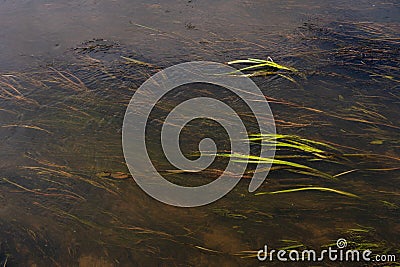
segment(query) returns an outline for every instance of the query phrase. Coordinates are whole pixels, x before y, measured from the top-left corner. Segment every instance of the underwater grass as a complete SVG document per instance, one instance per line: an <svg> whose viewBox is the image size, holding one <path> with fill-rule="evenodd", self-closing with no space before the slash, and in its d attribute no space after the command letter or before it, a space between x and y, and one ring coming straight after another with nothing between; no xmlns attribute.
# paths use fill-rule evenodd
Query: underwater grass
<svg viewBox="0 0 400 267"><path fill-rule="evenodd" d="M322 158L328 158L328 150L332 150L338 152L339 150L331 145L322 142L304 138L299 136L294 135L278 134L251 134L248 139L250 142L259 141L263 141L261 145L276 147L281 147L285 148L298 150L304 152L311 153L316 156Z"/></svg>
<svg viewBox="0 0 400 267"><path fill-rule="evenodd" d="M341 113L337 113L303 105L298 103L288 101L283 99L279 99L268 96L266 96L267 101L270 103L282 105L296 109L305 111L309 111L318 114L333 118L338 119L345 121L354 122L362 124L377 126L383 126L389 128L398 130L400 127L392 123L379 120L374 120L369 117L366 118L361 116L361 114L355 114L353 113L348 115L344 114L342 110Z"/></svg>
<svg viewBox="0 0 400 267"><path fill-rule="evenodd" d="M323 172L311 167L301 164L294 162L276 159L262 157L249 155L236 154L236 153L231 154L227 154L221 153L223 154L216 154L218 155L216 156L233 158L233 161L239 163L262 164L270 164L279 165L291 168L306 170L305 171L304 173L314 176L326 178L330 179L334 179L335 178L331 175Z"/></svg>
<svg viewBox="0 0 400 267"><path fill-rule="evenodd" d="M274 194L289 193L303 191L307 191L311 190L313 191L330 192L345 196L356 198L360 198L360 197L354 194L347 192L330 188L322 187L301 187L303 188L298 188L292 189L282 190L270 192L262 192L254 194L257 196L261 195Z"/></svg>
<svg viewBox="0 0 400 267"><path fill-rule="evenodd" d="M283 148L287 154L281 155L277 155L273 158L269 158L252 155L245 155L234 153L218 153L217 156L222 157L232 158L234 162L240 163L259 164L271 164L282 167L287 170L292 172L330 179L335 179L335 176L317 169L301 163L293 161L293 159L304 159L310 162L313 161L327 161L332 162L332 158L336 155L333 152L339 153L338 149L329 144L319 141L304 138L296 135L274 134L250 134L248 139L242 141L249 141L251 144L265 146L278 149L276 150L279 151ZM287 158L292 160L283 160Z"/></svg>
<svg viewBox="0 0 400 267"><path fill-rule="evenodd" d="M236 60L226 63L230 65L235 64L251 64L252 66L245 67L238 70L241 71L252 70L262 68L269 68L294 72L297 72L298 70L292 67L285 66L274 62L269 56L267 60L263 60L259 59L249 58L245 60Z"/></svg>
<svg viewBox="0 0 400 267"><path fill-rule="evenodd" d="M236 71L229 73L232 74L236 74L240 72L247 72L243 75L247 77L252 77L272 75L277 75L289 80L290 81L296 83L294 79L287 74L293 73L298 74L299 72L298 70L292 67L282 65L274 62L270 56L266 60L260 59L251 58L239 60L235 60L227 62L228 65L240 64L243 65L251 65L246 67L241 68Z"/></svg>
<svg viewBox="0 0 400 267"><path fill-rule="evenodd" d="M26 192L32 193L38 195L48 197L56 197L69 198L77 200L86 200L81 196L80 196L75 193L67 191L69 194L55 193L49 193L43 192L39 189L30 189L17 183L10 180L6 178L2 178L0 179L7 183L8 183ZM48 191L51 191L49 188ZM57 191L62 191L60 190L59 190Z"/></svg>
<svg viewBox="0 0 400 267"><path fill-rule="evenodd" d="M149 63L145 62L135 59L123 56L121 56L121 58L126 60L128 62L126 63L131 63L140 65L148 67L155 68L156 66Z"/></svg>
<svg viewBox="0 0 400 267"><path fill-rule="evenodd" d="M312 162L318 161L328 163L340 164L346 166L353 163L349 158L354 157L360 157L373 158L373 155L360 153L352 154L344 153L335 146L335 145L317 140L308 139L301 136L289 134L250 134L248 139L244 140L255 146L268 146L280 153L273 158L262 157L255 155L246 155L234 153L220 153L216 156L231 158L233 162L249 164L272 164L270 169L262 169L262 171L275 171L282 170L302 175L316 177L324 178L337 181L339 177L356 172L365 172L375 170L371 168L354 168L349 170L345 170L333 175L311 165ZM310 186L270 192L264 192L256 194L257 195L285 193L314 190L313 191L329 192L349 197L360 198L355 194L327 187ZM398 168L381 168L376 170L383 171L394 170Z"/></svg>
<svg viewBox="0 0 400 267"><path fill-rule="evenodd" d="M324 143L320 144L316 143L317 141L310 140L297 136L286 135L282 137L277 136L273 138L266 136L261 136L253 135L248 139L255 144L261 139L271 139L268 145L272 146L274 145L281 151L289 152L289 155L278 155L273 164L280 166L289 171L300 173L307 175L314 175L319 177L318 170L307 165L307 163L303 163L303 160L321 160L326 161L337 153L334 147L325 146ZM347 116L347 119L343 114L324 111L320 112L311 105L307 107L298 102L297 106L302 109L318 113L322 112L333 117L341 116L344 120L356 121L376 125L377 121L381 123L388 124L383 117L364 108L354 109L355 108L347 110L353 113L357 112L359 117ZM231 64L247 64L251 65L249 69L243 71L250 72L249 76L268 75L285 75L282 73L290 73L291 71L284 68L277 68L272 66L254 67L263 63L258 62L246 63L240 63L236 62ZM66 79L56 71L53 71L49 74L53 75L46 82L49 84L56 84L61 86L59 87L67 87L76 91L83 92L82 88L76 80L66 73L62 73L67 79ZM372 157L372 154L363 154L347 154L346 156L353 158L367 158ZM63 176L62 173L41 169L39 170L40 174L51 173ZM219 215L229 217L233 215L228 212L221 210ZM147 233L149 232L136 227L132 230L136 230L140 233ZM210 250L204 247L196 246L199 250L205 251ZM298 127L307 126L309 124L298 124ZM342 172L341 175L354 171L355 170ZM95 184L88 183L98 188L100 184ZM136 62L131 61L132 64L143 65ZM301 160L302 163L294 162L296 160ZM49 176L49 179L54 179L54 176ZM256 68L264 69L264 68L269 70L259 70ZM291 123L288 127L291 127L295 124ZM364 120L360 115L365 115ZM77 110L81 107L77 104ZM288 160L282 160L284 156ZM254 159L255 163L260 159ZM334 175L331 177L337 177L340 175ZM84 98L86 102L90 99ZM79 178L73 176L74 180ZM309 190L316 190L318 189L306 189ZM318 190L326 193L327 191ZM112 74L114 75L112 71L108 70ZM48 121L50 126L51 120ZM10 87L6 89L10 91ZM100 97L95 99L98 101ZM378 158L378 155L373 156ZM365 118L367 116L368 122ZM72 121L68 123L71 125ZM101 70L105 72L107 70ZM125 72L124 75L128 75ZM109 155L110 158L113 155ZM87 183L90 181L84 181ZM129 79L134 79L129 77Z"/></svg>

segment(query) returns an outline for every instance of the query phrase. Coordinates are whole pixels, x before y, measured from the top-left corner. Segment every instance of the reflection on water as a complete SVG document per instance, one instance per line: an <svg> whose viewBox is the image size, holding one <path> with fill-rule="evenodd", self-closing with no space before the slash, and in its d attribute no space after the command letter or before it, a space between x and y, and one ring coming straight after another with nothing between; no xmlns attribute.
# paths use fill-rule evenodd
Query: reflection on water
<svg viewBox="0 0 400 267"><path fill-rule="evenodd" d="M237 266L258 265L253 253L267 243L272 248L294 247L319 249L343 236L356 247L370 248L377 253L399 253L399 119L399 6L395 1L379 2L363 1L351 6L347 2L311 1L301 4L291 1L213 1L156 2L98 1L71 2L41 1L2 2L0 6L1 36L0 119L1 156L0 204L0 264L7 266ZM258 193L310 186L332 188L356 194L358 199L329 192L311 191L271 195L255 195L247 192L248 180L244 179L228 196L213 204L195 209L179 209L156 202L139 189L132 179L125 179L127 171L121 149L121 128L124 112L130 98L140 84L157 71L173 64L194 60L210 60L222 62L247 57L268 57L301 70L301 75L294 75L295 83L280 76L253 77L269 100L276 119L278 132L327 143L337 149L332 160L310 161L306 158L295 159L335 177L331 179L280 169L274 169ZM155 164L166 170L157 139L159 121L174 105L191 96L208 95L235 103L235 98L214 88L193 87L170 95L154 114L149 142ZM209 133L218 139L225 136L214 124L192 123L182 134L184 153L191 154L199 142L191 136L209 126ZM223 161L202 174L165 172L169 180L197 185L217 177ZM148 64L130 62L120 56L137 59ZM278 151L282 159L289 155Z"/></svg>

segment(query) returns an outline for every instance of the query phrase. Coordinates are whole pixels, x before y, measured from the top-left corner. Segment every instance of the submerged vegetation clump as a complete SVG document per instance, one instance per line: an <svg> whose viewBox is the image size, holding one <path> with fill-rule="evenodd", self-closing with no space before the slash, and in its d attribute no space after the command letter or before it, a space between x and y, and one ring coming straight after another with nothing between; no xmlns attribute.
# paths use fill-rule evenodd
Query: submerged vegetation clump
<svg viewBox="0 0 400 267"><path fill-rule="evenodd" d="M243 65L249 65L238 69L237 72L231 72L232 76L238 72L245 72L244 76L249 77L276 75L280 76L293 82L296 82L289 74L299 74L298 70L292 67L282 65L274 62L270 56L266 60L260 59L251 58L240 60L236 60L228 62L227 64L230 65L238 64Z"/></svg>
<svg viewBox="0 0 400 267"><path fill-rule="evenodd" d="M330 179L334 179L334 176L312 167L306 165L302 162L325 161L334 161L335 155L333 152L339 151L329 144L304 138L296 135L272 134L251 134L248 139L251 144L258 145L261 141L261 145L273 148L276 148L277 153L284 152L277 155L273 158L266 158L257 156L223 153L218 154L218 156L231 158L236 162L240 162L252 164L273 164L273 170L275 165L282 169L302 174L326 178ZM301 162L295 162L296 159L303 161Z"/></svg>

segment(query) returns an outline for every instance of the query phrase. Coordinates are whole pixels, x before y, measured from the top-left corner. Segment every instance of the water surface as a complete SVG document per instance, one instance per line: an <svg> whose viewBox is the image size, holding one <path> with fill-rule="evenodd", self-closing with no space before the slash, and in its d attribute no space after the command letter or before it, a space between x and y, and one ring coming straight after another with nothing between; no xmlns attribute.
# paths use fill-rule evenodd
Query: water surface
<svg viewBox="0 0 400 267"><path fill-rule="evenodd" d="M357 245L363 245L377 253L399 253L399 136L399 93L400 71L399 50L400 10L397 1L360 1L353 3L344 1L173 1L160 2L136 1L3 1L0 5L0 90L1 179L0 184L0 263L9 266L252 266L259 264L250 251L256 251L266 244L275 249L291 246L319 249L343 237ZM292 134L331 144L336 148L337 162L305 162L311 166L332 175L351 171L332 180L281 170L272 171L266 183L256 192L264 192L308 186L328 187L356 194L361 198L352 198L327 192L305 192L257 196L247 192L248 180L244 179L231 193L216 203L193 209L175 208L156 202L139 189L132 179L113 179L103 173L127 172L121 148L121 128L125 109L137 87L150 76L166 66L193 60L208 60L222 62L250 57L263 58L269 56L280 63L292 66L300 70L295 83L278 76L252 78L270 101L279 133ZM209 86L196 85L176 90L153 113L154 120L165 117L169 108L190 97L213 96L233 105L237 102L234 96ZM221 141L219 149L226 149L226 134L210 121L197 121L182 133L182 148L186 154L194 153L202 136L209 135ZM167 174L168 179L184 184L200 184L215 178L224 162L220 161L208 172L200 174ZM154 162L162 171L169 168L159 150L158 138L160 122L153 120L148 140ZM120 56L135 58L152 65L130 64Z"/></svg>

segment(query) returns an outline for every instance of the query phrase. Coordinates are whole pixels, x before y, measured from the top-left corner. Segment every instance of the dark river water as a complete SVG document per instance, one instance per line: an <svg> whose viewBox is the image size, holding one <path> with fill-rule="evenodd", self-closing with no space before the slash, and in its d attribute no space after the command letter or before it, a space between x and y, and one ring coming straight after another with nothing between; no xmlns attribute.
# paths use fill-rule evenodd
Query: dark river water
<svg viewBox="0 0 400 267"><path fill-rule="evenodd" d="M399 266L400 260L400 3L394 0L372 1L203 1L197 0L167 1L13 1L3 0L0 6L0 266L335 266ZM164 68L183 62L202 60L224 63L239 59L269 57L281 64L298 69L295 74L251 77L266 97L274 114L277 133L313 141L322 151L312 153L294 148L277 148L277 158L310 166L306 171L275 164L266 181L256 192L249 193L247 189L254 166L250 165L241 182L224 198L205 206L194 208L177 208L157 202L140 189L128 173L121 145L121 129L126 107L138 87L151 76ZM226 163L224 157L201 173L171 172L159 143L160 121L179 103L192 97L207 96L223 100L238 111L251 125L252 119L229 92L202 83L175 90L158 104L148 125L147 143L154 164L170 181L188 185L205 184L218 176ZM314 249L319 251L335 243L340 238L346 239L348 248L372 251L372 255L395 255L398 259L385 262L278 262L259 262L256 253L266 244L273 249ZM229 149L226 133L211 121L196 121L181 132L182 150L186 156L197 152L199 141L208 136L215 138L219 151ZM277 194L258 194L306 187L317 189ZM252 152L257 153L257 143Z"/></svg>

